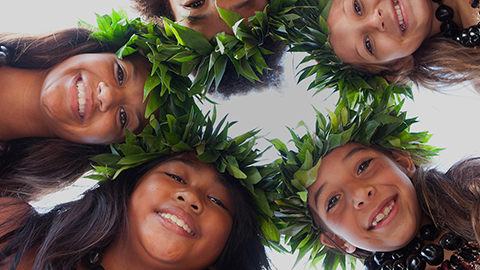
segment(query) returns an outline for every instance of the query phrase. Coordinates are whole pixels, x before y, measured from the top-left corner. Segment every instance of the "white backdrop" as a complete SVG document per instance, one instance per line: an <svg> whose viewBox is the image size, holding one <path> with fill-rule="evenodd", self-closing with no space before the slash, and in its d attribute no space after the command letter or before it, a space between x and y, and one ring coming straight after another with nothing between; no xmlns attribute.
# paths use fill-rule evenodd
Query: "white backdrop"
<svg viewBox="0 0 480 270"><path fill-rule="evenodd" d="M332 109L332 105L336 100L336 96L326 99L330 93L326 92L312 97L313 93L305 91L306 84L296 85L292 69L295 61L302 60L299 55L287 54L284 61L285 65L284 87L280 89L273 89L260 93L252 93L246 96L234 97L224 101L220 100L217 109L219 115L229 114L229 121L238 120L237 124L232 128L232 132L238 134L254 128L262 128L262 134L270 138L279 138L286 142L289 138L289 134L285 126L295 127L299 120L303 120L313 128L314 122L314 112L310 104L320 110L325 107ZM479 110L480 96L466 87L458 86L445 94L435 93L422 89L414 89L415 95L415 102L407 101L404 107L408 112L409 117L419 116L419 122L412 127L416 131L428 130L434 134L429 143L446 149L440 155L435 165L444 170L461 158L480 154L480 143L477 139L479 130L476 119ZM85 0L81 1L65 0L0 0L2 14L0 18L0 32L15 32L36 33L76 26L76 21L80 18L91 23L95 23L94 12L101 14L110 13L112 8L125 7L132 18L139 15L131 10L129 0ZM287 270L292 268L294 257L285 255L273 253L269 256L278 270ZM273 150L265 154L265 162L269 162L277 157ZM268 147L268 142L260 141L259 148ZM298 266L299 270L304 266Z"/></svg>

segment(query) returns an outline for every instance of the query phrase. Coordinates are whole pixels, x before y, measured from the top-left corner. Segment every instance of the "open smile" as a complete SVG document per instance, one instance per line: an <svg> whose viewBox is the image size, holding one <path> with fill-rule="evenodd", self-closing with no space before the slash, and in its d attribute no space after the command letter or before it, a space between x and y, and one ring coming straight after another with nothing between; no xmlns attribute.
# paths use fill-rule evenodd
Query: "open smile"
<svg viewBox="0 0 480 270"><path fill-rule="evenodd" d="M381 210L377 213L373 219L369 228L369 230L373 229L389 217L394 207L397 200L397 197L395 197L389 202L385 204Z"/></svg>
<svg viewBox="0 0 480 270"><path fill-rule="evenodd" d="M400 30L404 33L406 29L406 27L403 14L400 5L399 0L393 0L394 7L397 17Z"/></svg>
<svg viewBox="0 0 480 270"><path fill-rule="evenodd" d="M76 82L77 93L78 101L78 111L80 118L84 118L85 109L86 105L85 90L84 84L82 78L78 78L80 79Z"/></svg>
<svg viewBox="0 0 480 270"><path fill-rule="evenodd" d="M186 232L192 236L197 236L193 229L188 225L186 221L176 215L169 213L157 212L157 214L164 218L166 220L182 229Z"/></svg>

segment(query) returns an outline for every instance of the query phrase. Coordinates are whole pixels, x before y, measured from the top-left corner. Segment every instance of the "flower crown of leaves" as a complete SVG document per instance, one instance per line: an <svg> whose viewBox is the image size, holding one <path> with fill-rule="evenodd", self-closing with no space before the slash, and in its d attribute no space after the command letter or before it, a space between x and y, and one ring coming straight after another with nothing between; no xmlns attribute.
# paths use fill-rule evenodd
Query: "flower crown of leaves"
<svg viewBox="0 0 480 270"><path fill-rule="evenodd" d="M277 194L269 196L270 204L275 216L274 222L281 234L285 235L285 244L291 248L291 252L298 251L297 263L310 251L309 261L314 265L323 260L323 269L334 269L340 264L344 270L347 262L354 264L354 260L331 250L319 241L318 232L307 204L307 188L315 182L322 158L335 148L344 145L348 142L357 142L367 146L375 145L394 150L410 153L416 165L424 163L437 154L441 149L426 144L431 136L426 132L410 132L410 126L416 122L416 118L406 118L406 112L400 111L404 101L394 102L391 98L392 85L385 92L371 103L361 105L354 111L344 104L339 104L334 112L328 111L328 119L316 110L317 118L314 133L310 132L302 121L299 125L307 128L307 134L300 136L290 129L294 144L297 150L288 150L285 144L277 139L271 141L282 157L275 164L280 167L281 173L276 176L277 184ZM273 244L278 245L278 241Z"/></svg>
<svg viewBox="0 0 480 270"><path fill-rule="evenodd" d="M270 209L264 191L269 187L268 176L273 171L265 166L257 166L258 159L264 154L255 148L258 130L252 130L234 138L228 138L228 130L236 122L230 123L226 122L226 116L216 124L216 110L213 111L213 115L209 117L210 111L204 116L194 103L188 104L192 106L189 110L185 109L187 104L176 105L173 98L169 97L163 107L159 119L153 118L140 134L136 135L127 130L125 143L111 145L111 153L99 155L92 158L94 165L94 173L87 177L101 181L114 180L122 171L132 168L161 157L184 152L195 152L199 160L208 163L212 163L220 173L228 173L250 191L255 202L258 215L264 229L266 225L273 226L271 220L272 213Z"/></svg>

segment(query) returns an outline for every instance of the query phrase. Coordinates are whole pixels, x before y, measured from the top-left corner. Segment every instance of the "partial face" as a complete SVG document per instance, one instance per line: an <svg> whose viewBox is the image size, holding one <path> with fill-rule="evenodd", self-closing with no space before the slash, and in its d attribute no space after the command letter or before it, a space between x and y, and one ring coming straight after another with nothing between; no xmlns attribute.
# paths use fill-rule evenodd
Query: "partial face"
<svg viewBox="0 0 480 270"><path fill-rule="evenodd" d="M434 17L432 7L434 1L428 0L332 0L332 7L327 21L330 29L330 41L336 55L343 61L349 63L387 64L393 61L410 55L417 50L423 41L432 34L431 30Z"/></svg>
<svg viewBox="0 0 480 270"><path fill-rule="evenodd" d="M41 100L42 111L47 124L53 133L58 137L75 142L93 144L106 144L123 141L125 134L125 129L138 133L145 124L145 113L146 103L142 103L145 82L149 72L150 64L143 56L133 56L119 60L114 53L95 53L93 54L81 54L70 58L53 67L48 73L42 87Z"/></svg>
<svg viewBox="0 0 480 270"><path fill-rule="evenodd" d="M221 18L218 13L216 6L220 8L236 12L240 14L244 19L255 15L254 11L263 11L268 1L266 0L169 0L172 9L176 20L180 24L200 32L204 37L209 38L220 32L225 32L228 34L233 34L232 30L229 27Z"/></svg>
<svg viewBox="0 0 480 270"><path fill-rule="evenodd" d="M349 143L344 146L336 148L322 160L316 182L308 188L308 204L334 234L341 237L353 246L372 251L392 251L404 246L415 236L420 225L421 213L413 185L409 177L413 174L414 166L409 158L394 153L394 157L398 162L374 150L355 143Z"/></svg>
<svg viewBox="0 0 480 270"><path fill-rule="evenodd" d="M234 208L229 191L224 185L220 174L209 164L200 161L192 154L183 154L163 162L143 176L139 181L128 204L129 218L127 245L137 254L141 260L154 266L158 269L204 269L215 262L224 248L232 227Z"/></svg>

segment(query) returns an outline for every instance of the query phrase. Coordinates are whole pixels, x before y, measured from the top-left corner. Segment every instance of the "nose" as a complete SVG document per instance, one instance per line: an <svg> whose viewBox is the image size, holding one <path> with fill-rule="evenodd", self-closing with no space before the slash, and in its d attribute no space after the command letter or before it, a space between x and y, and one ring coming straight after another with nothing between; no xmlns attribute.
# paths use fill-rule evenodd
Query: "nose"
<svg viewBox="0 0 480 270"><path fill-rule="evenodd" d="M357 209L362 209L365 205L369 203L369 202L372 198L375 192L375 189L370 185L358 185L358 184L353 187L352 188L352 200L353 206Z"/></svg>
<svg viewBox="0 0 480 270"><path fill-rule="evenodd" d="M200 198L199 197L194 191L189 191L185 190L179 192L175 194L175 200L179 203L183 205L187 208L193 212L197 214L201 214L202 213L204 208Z"/></svg>
<svg viewBox="0 0 480 270"><path fill-rule="evenodd" d="M108 111L111 107L115 105L121 97L121 91L111 86L104 82L100 82L98 85L97 96L97 98L99 102L99 107L100 111L104 112Z"/></svg>
<svg viewBox="0 0 480 270"><path fill-rule="evenodd" d="M371 15L367 17L366 22L367 26L373 29L375 29L381 32L383 32L386 30L385 25L385 20L383 10L382 10L378 8L374 10L374 11Z"/></svg>

